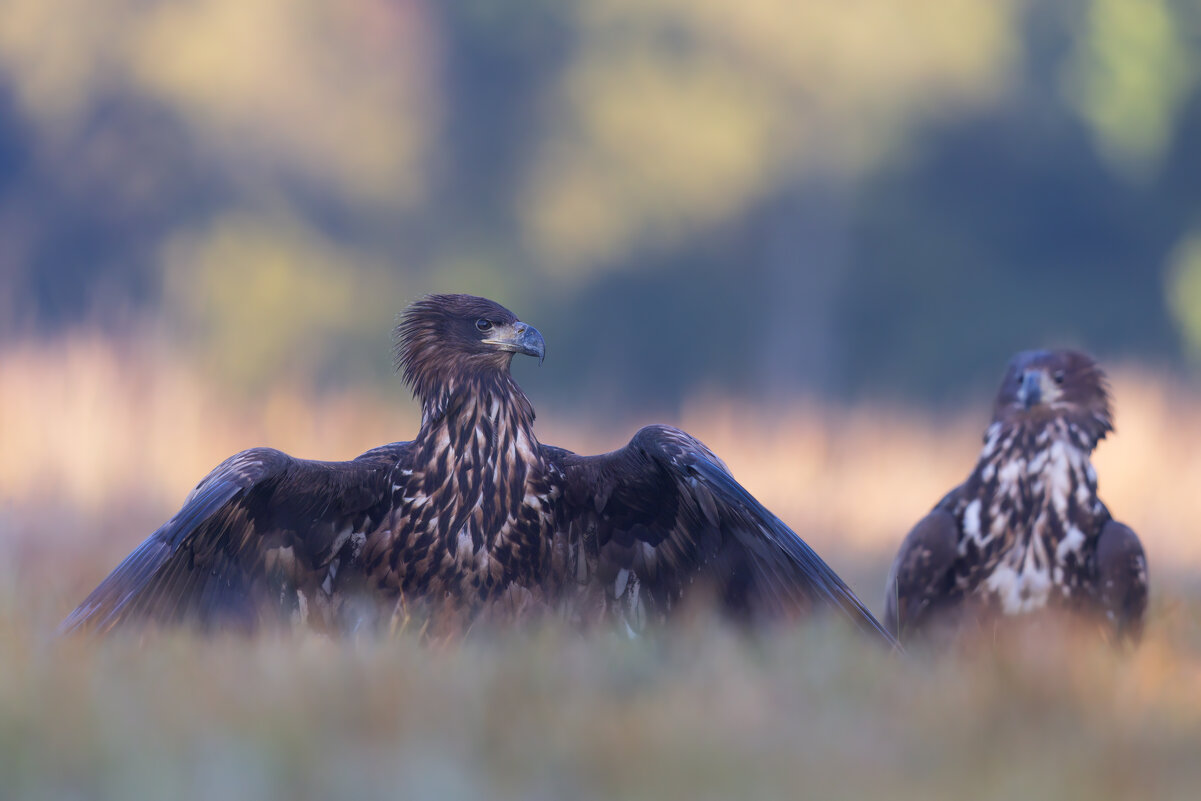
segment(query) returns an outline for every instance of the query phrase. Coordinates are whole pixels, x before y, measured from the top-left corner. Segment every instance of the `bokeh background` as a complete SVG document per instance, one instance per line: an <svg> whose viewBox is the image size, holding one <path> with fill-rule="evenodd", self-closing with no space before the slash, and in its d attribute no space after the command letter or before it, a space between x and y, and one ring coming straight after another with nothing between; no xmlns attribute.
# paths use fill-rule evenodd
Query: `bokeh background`
<svg viewBox="0 0 1201 801"><path fill-rule="evenodd" d="M24 797L319 797L349 787L364 798L404 783L415 797L725 797L814 785L822 796L1122 797L1145 788L1192 799L1201 776L1185 744L1201 735L1201 502L1201 5L1194 0L450 0L0 0L0 668L0 773ZM814 545L878 611L888 559L909 526L971 469L1004 362L1018 349L1069 345L1092 351L1111 371L1119 430L1096 454L1103 499L1145 538L1154 584L1151 643L1128 663L1089 646L1046 644L900 672L822 629L791 634L758 652L725 635L684 634L669 647L551 638L429 652L408 641L343 648L319 641L205 644L184 638L150 653L129 643L63 653L51 644L54 624L225 455L262 443L312 458L344 458L415 431L418 412L392 372L389 333L398 310L434 290L490 295L544 331L549 358L513 366L536 405L544 441L592 453L619 446L645 421L676 423L711 445L750 490ZM724 725L709 731L695 715L708 708ZM506 720L530 746L504 745ZM328 699L297 711L290 697ZM576 739L542 741L558 725ZM369 700L343 683L357 675Z"/></svg>
<svg viewBox="0 0 1201 801"><path fill-rule="evenodd" d="M859 0L853 3L586 0L489 2L226 0L6 0L0 13L0 331L6 342L78 334L165 340L179 361L202 363L225 385L256 391L291 376L322 388L388 374L385 333L394 313L418 293L454 289L495 296L547 330L552 361L535 385L575 405L598 397L671 411L701 388L753 399L900 397L924 403L988 386L1014 350L1051 343L1081 344L1104 357L1182 368L1201 353L1201 8L1188 0Z"/></svg>

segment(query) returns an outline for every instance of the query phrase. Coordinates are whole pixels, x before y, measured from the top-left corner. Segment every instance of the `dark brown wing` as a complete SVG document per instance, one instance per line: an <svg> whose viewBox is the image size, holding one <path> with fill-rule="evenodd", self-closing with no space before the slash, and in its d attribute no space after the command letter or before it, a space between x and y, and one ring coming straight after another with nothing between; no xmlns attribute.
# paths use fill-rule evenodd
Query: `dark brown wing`
<svg viewBox="0 0 1201 801"><path fill-rule="evenodd" d="M1098 539L1096 552L1098 581L1097 600L1104 614L1113 624L1119 639L1129 638L1136 641L1141 635L1143 619L1148 599L1148 578L1146 557L1139 538L1128 526L1111 520L1104 525Z"/></svg>
<svg viewBox="0 0 1201 801"><path fill-rule="evenodd" d="M392 473L407 452L407 443L396 443L369 451L350 462L316 462L295 459L279 451L263 448L248 450L231 457L207 475L189 495L180 511L135 549L60 625L60 632L106 631L125 621L157 623L190 623L203 627L226 626L253 627L263 613L277 608L282 616L299 603L296 592L304 582L321 584L331 563L355 532L369 532L391 509Z"/></svg>
<svg viewBox="0 0 1201 801"><path fill-rule="evenodd" d="M954 517L947 509L955 493L953 493L913 527L904 540L893 562L886 585L885 610L884 621L889 630L903 642L909 634L919 630L950 595L952 588L952 566L957 554L959 531Z"/></svg>
<svg viewBox="0 0 1201 801"><path fill-rule="evenodd" d="M586 458L560 449L546 448L544 454L565 476L557 526L584 549L588 566L576 578L586 585L589 603L602 603L640 624L647 614L662 617L683 600L691 585L703 585L716 594L726 609L755 617L793 616L816 607L834 607L849 616L855 624L893 644L893 640L841 579L801 538L758 502L733 478L725 466L707 447L684 432L665 426L642 428L624 449Z"/></svg>

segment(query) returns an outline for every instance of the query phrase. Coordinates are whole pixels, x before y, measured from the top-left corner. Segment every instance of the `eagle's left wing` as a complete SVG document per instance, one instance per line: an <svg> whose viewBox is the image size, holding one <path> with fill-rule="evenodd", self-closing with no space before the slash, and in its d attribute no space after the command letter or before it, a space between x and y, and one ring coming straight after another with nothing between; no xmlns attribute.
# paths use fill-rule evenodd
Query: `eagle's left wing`
<svg viewBox="0 0 1201 801"><path fill-rule="evenodd" d="M1148 574L1146 557L1140 540L1131 528L1111 519L1104 525L1098 538L1096 552L1097 571L1096 600L1102 611L1113 623L1119 639L1128 638L1136 642L1140 637L1148 598Z"/></svg>
<svg viewBox="0 0 1201 801"><path fill-rule="evenodd" d="M895 646L895 641L834 571L804 541L746 491L707 447L682 431L665 426L649 426L640 430L625 448L590 458L544 446L544 455L564 476L557 525L586 555L577 563L588 603L615 609L635 623L665 614L685 600L694 584L709 589L726 610L756 618L796 616L815 608L832 607L847 615L855 624Z"/></svg>
<svg viewBox="0 0 1201 801"><path fill-rule="evenodd" d="M907 641L907 636L919 630L950 596L952 588L952 566L957 556L959 533L955 517L947 510L948 500L944 500L913 527L904 540L892 564L886 584L885 597L885 623L898 640Z"/></svg>

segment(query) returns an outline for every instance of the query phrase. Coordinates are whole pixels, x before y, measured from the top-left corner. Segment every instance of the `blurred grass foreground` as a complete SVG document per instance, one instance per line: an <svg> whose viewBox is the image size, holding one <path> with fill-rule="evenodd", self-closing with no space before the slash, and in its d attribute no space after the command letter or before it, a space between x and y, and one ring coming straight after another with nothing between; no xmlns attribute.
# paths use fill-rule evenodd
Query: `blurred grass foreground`
<svg viewBox="0 0 1201 801"><path fill-rule="evenodd" d="M83 338L8 346L0 360L0 798L728 798L732 797L921 798L969 795L981 798L1195 798L1201 775L1195 751L1201 739L1201 548L1194 534L1197 502L1187 489L1201 485L1201 419L1196 395L1160 376L1126 367L1112 370L1119 431L1096 456L1103 499L1142 535L1150 558L1154 593L1146 642L1133 654L1118 654L1085 633L1046 631L962 647L951 655L888 656L828 621L746 637L704 619L638 642L555 630L473 634L463 642L429 649L407 634L393 640L332 640L314 635L200 639L177 633L143 644L130 634L104 642L54 641L53 626L124 554L173 512L189 488L220 459L242 448L266 443L309 458L347 458L375 444L412 436L417 412L399 385L388 395L373 385L320 394L286 385L247 400L146 349ZM937 418L898 408L800 404L779 413L710 397L673 420L710 444L746 486L814 545L878 611L886 565L899 538L974 462L988 405ZM633 430L602 430L536 399L543 440L593 453L623 443Z"/></svg>

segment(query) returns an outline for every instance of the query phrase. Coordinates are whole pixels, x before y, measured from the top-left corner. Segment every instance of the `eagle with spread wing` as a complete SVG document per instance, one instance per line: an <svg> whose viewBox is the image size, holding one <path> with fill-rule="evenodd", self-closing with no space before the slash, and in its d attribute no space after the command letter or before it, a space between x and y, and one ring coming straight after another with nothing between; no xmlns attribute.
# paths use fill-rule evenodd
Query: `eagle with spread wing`
<svg viewBox="0 0 1201 801"><path fill-rule="evenodd" d="M954 626L960 615L1018 615L1046 608L1091 614L1103 620L1118 639L1138 639L1148 598L1147 562L1141 543L1131 528L1116 521L1097 495L1097 476L1089 458L1097 443L1113 430L1109 396L1104 373L1089 356L1071 350L1021 352L1010 363L998 394L979 460L967 481L951 491L907 535L892 566L886 588L885 623L902 641L938 621Z"/></svg>
<svg viewBox="0 0 1201 801"><path fill-rule="evenodd" d="M622 449L593 457L541 444L534 433L534 410L508 369L515 354L545 357L541 333L493 301L466 295L432 295L413 303L397 326L397 366L423 408L416 439L382 446L346 462L305 461L268 448L247 449L219 465L189 494L181 510L141 544L64 620L61 630L104 632L126 623L252 629L267 622L302 623L333 631L384 625L419 613L434 630L453 634L481 618L503 621L544 609L581 624L610 620L636 631L696 598L709 598L740 619L790 618L817 608L832 608L891 645L893 639L831 568L798 536L750 495L706 446L682 431L662 425L644 427Z"/></svg>

